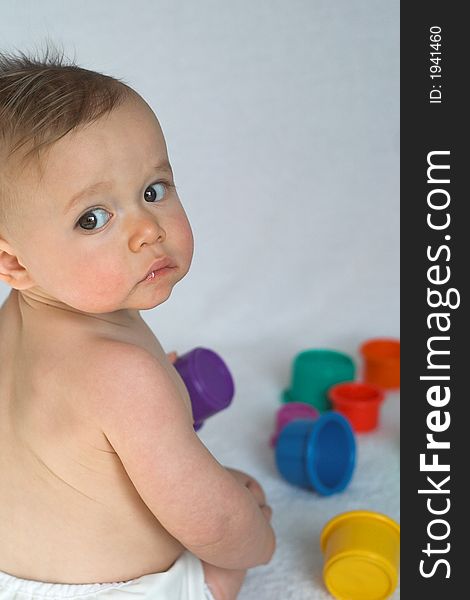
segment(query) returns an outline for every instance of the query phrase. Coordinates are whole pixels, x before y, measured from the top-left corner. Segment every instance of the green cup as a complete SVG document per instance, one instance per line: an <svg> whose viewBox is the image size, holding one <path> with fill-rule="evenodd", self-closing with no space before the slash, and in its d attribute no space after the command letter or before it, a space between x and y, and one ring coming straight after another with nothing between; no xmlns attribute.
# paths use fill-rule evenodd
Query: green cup
<svg viewBox="0 0 470 600"><path fill-rule="evenodd" d="M291 387L283 392L282 402L303 402L311 405L321 412L328 410L332 407L327 394L330 387L338 383L346 381L353 381L355 377L355 366L350 356L334 350L322 349L311 349L299 353L293 361Z"/></svg>

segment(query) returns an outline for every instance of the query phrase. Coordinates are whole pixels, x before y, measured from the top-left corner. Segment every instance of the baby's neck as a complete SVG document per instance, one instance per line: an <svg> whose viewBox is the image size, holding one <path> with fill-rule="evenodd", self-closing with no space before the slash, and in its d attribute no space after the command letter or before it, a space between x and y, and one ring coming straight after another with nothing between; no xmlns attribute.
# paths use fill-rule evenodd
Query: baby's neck
<svg viewBox="0 0 470 600"><path fill-rule="evenodd" d="M84 320L95 319L106 322L112 325L128 327L134 325L138 322L142 322L143 320L138 310L123 309L111 312L98 314L81 311L62 302L55 299L30 290L25 291L13 289L10 294L10 299L18 304L20 311L24 314L34 312L37 316L42 311L50 315L55 312L68 313L79 318L82 317Z"/></svg>

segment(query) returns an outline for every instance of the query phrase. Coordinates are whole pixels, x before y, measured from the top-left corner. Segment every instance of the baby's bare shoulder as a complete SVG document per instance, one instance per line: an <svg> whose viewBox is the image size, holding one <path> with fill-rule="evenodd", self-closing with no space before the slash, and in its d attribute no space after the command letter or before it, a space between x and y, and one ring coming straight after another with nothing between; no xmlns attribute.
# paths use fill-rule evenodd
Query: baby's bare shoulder
<svg viewBox="0 0 470 600"><path fill-rule="evenodd" d="M148 369L152 372L164 372L164 366L161 360L155 353L140 345L127 341L101 336L90 340L86 344L86 351L83 358L91 365L106 365L108 376L118 376L122 375L122 369L126 366L125 374L128 378L133 372L142 373L143 370Z"/></svg>
<svg viewBox="0 0 470 600"><path fill-rule="evenodd" d="M141 346L124 341L99 337L91 340L75 350L71 375L71 386L80 389L82 409L89 412L90 417L99 420L109 417L110 411L123 414L146 404L164 403L168 395L168 389L178 396L178 390L166 366L158 356Z"/></svg>
<svg viewBox="0 0 470 600"><path fill-rule="evenodd" d="M127 341L99 337L87 343L82 352L81 362L88 370L96 375L100 375L94 382L99 389L123 384L138 385L149 378L153 380L168 377L167 370L161 358L144 347Z"/></svg>

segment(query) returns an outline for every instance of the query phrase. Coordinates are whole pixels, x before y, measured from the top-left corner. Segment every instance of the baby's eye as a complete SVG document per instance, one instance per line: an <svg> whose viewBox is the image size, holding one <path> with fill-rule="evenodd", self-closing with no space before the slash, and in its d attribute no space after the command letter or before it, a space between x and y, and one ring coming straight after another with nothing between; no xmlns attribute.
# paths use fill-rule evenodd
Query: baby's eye
<svg viewBox="0 0 470 600"><path fill-rule="evenodd" d="M105 210L100 208L96 208L87 212L78 220L77 224L82 228L88 230L92 230L101 227L106 224L109 219L110 214Z"/></svg>
<svg viewBox="0 0 470 600"><path fill-rule="evenodd" d="M156 202L161 201L164 197L166 193L167 189L167 185L163 182L159 182L149 186L146 190L144 194L145 200L148 202Z"/></svg>

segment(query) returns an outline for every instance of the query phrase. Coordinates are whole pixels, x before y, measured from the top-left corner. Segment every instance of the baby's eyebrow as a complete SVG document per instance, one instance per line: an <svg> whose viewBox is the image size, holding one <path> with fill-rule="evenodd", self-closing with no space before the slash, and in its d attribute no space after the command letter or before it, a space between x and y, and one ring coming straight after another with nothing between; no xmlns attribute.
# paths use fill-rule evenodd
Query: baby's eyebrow
<svg viewBox="0 0 470 600"><path fill-rule="evenodd" d="M90 185L73 195L72 197L66 205L65 209L65 213L67 213L73 209L77 204L87 197L98 191L102 189L108 189L112 188L113 184L111 181L103 181L99 182L96 182ZM154 171L167 171L172 175L172 169L170 164L168 160L167 160L155 165L153 168Z"/></svg>

